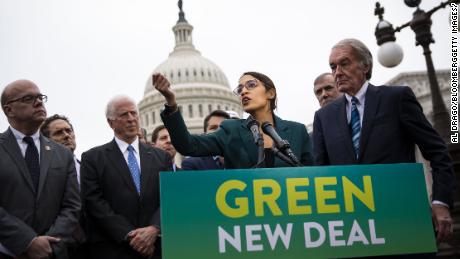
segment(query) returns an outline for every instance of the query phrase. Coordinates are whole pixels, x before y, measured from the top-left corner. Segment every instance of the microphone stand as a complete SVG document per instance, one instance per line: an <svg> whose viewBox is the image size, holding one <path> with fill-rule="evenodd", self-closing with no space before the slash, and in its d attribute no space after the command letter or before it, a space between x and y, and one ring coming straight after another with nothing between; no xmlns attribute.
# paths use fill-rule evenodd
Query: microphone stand
<svg viewBox="0 0 460 259"><path fill-rule="evenodd" d="M295 164L290 158L283 154L280 150L273 146L272 145L271 149L277 157L278 157L282 160L289 164L290 166L294 167L299 166Z"/></svg>
<svg viewBox="0 0 460 259"><path fill-rule="evenodd" d="M282 140L282 143L279 147L278 145L279 150L283 155L286 154L287 156L292 162L296 167L301 167L303 166L294 154L290 148L290 145L288 141L284 140Z"/></svg>
<svg viewBox="0 0 460 259"><path fill-rule="evenodd" d="M264 141L262 135L263 134L257 133L257 138L255 142L255 143L258 147L258 159L257 164L253 167L255 168L259 168L263 167L265 158L264 153Z"/></svg>

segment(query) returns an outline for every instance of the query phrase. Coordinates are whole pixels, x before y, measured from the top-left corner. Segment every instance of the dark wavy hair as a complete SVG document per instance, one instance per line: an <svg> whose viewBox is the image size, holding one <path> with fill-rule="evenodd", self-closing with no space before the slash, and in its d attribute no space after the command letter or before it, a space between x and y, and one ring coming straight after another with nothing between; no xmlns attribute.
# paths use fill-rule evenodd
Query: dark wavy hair
<svg viewBox="0 0 460 259"><path fill-rule="evenodd" d="M70 126L73 132L73 125L72 125L67 117L63 115L62 115L55 114L45 119L40 128L40 131L44 136L49 138L50 136L49 126L53 121L58 120L62 120L67 122Z"/></svg>
<svg viewBox="0 0 460 259"><path fill-rule="evenodd" d="M215 110L210 113L210 114L205 117L204 122L204 132L207 132L207 129L209 121L211 118L212 117L221 117L226 119L230 119L230 115L226 112L222 110Z"/></svg>
<svg viewBox="0 0 460 259"><path fill-rule="evenodd" d="M164 129L166 129L166 127L162 124L158 126L153 130L151 138L152 142L152 143L156 143L156 140L157 142L159 136L159 132Z"/></svg>

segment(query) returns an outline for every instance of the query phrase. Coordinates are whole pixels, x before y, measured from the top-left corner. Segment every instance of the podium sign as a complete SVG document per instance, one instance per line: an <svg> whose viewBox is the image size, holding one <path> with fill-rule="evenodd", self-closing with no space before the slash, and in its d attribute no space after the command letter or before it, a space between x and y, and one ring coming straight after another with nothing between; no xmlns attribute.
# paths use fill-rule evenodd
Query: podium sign
<svg viewBox="0 0 460 259"><path fill-rule="evenodd" d="M436 247L429 203L427 196L422 164L391 164L387 165L367 165L233 170L161 172L162 237L163 259L192 258L209 259L230 258L266 259L275 258L338 258L383 255L436 252Z"/></svg>

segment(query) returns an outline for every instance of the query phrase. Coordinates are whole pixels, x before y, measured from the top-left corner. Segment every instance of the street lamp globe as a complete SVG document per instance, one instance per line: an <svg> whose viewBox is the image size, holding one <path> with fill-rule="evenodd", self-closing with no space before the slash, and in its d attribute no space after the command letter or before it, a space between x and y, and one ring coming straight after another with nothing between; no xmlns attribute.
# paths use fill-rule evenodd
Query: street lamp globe
<svg viewBox="0 0 460 259"><path fill-rule="evenodd" d="M389 68L394 67L400 64L404 56L402 48L395 42L393 41L388 41L380 45L377 55L379 63L384 66Z"/></svg>

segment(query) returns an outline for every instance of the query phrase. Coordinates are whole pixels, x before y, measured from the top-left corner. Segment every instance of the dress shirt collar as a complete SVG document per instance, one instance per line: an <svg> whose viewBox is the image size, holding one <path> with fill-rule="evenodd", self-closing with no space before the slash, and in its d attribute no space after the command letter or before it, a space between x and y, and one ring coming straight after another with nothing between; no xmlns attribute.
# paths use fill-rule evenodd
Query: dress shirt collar
<svg viewBox="0 0 460 259"><path fill-rule="evenodd" d="M365 81L363 85L356 95L354 96L358 99L359 103L360 104L364 104L365 100L365 96L369 83L369 81ZM345 97L346 97L348 103L351 103L351 100L353 96L349 95L350 94L345 93Z"/></svg>
<svg viewBox="0 0 460 259"><path fill-rule="evenodd" d="M134 149L136 154L139 154L139 142L138 137L130 144L129 144L115 136L115 140L118 146L122 152L123 153L127 152L128 147L129 145L133 146Z"/></svg>
<svg viewBox="0 0 460 259"><path fill-rule="evenodd" d="M11 125L10 128L13 134L17 140L23 141L23 139L26 135L12 127ZM38 130L32 135L30 135L35 143L39 140L40 134Z"/></svg>

